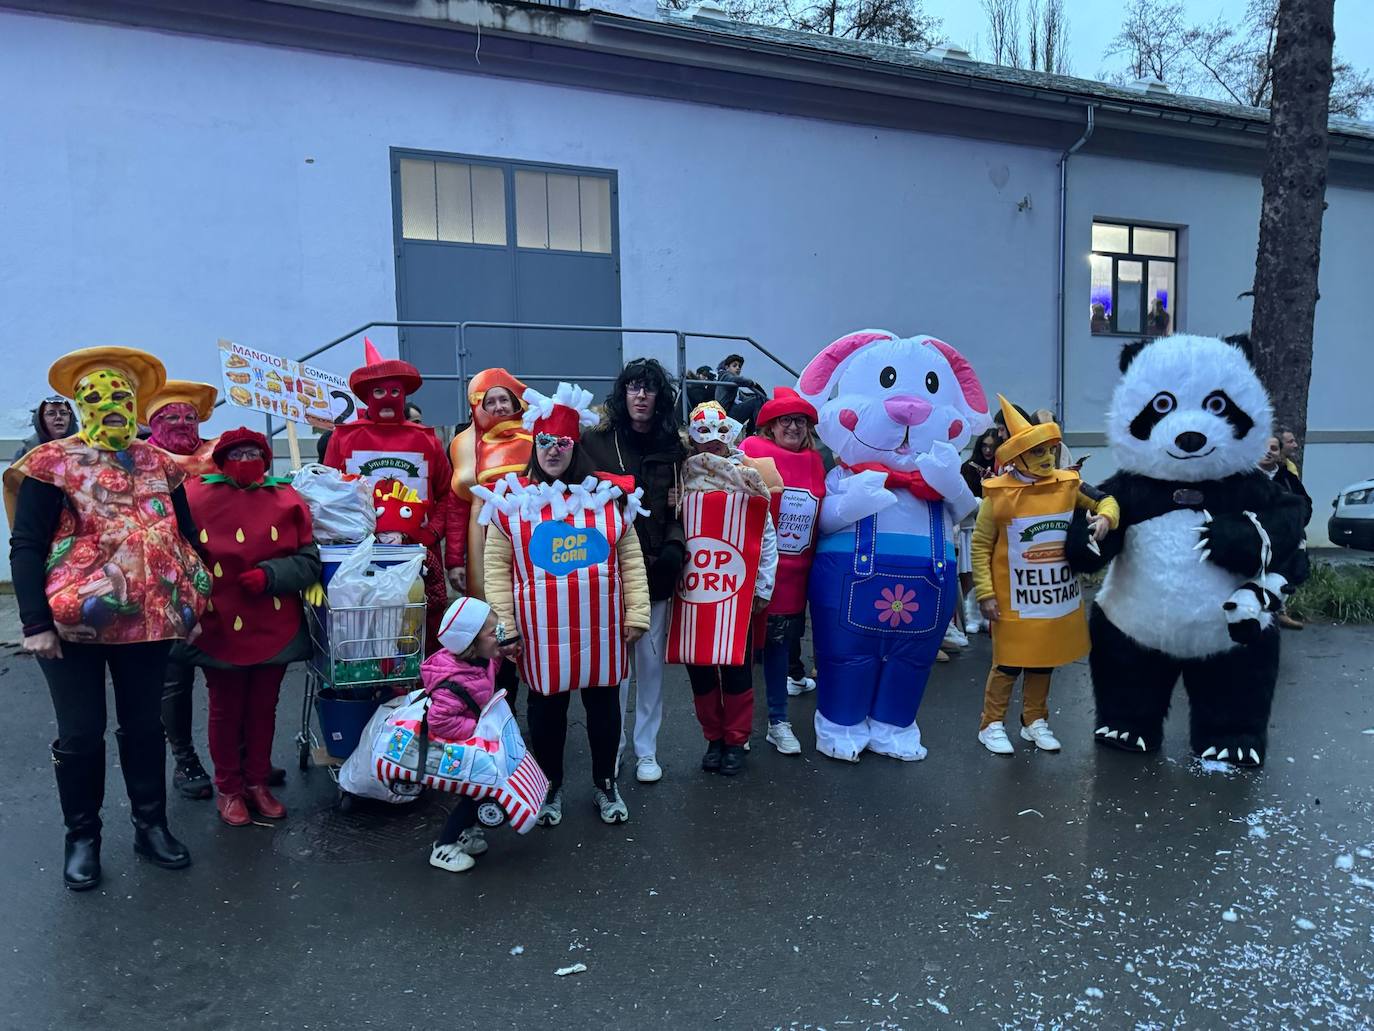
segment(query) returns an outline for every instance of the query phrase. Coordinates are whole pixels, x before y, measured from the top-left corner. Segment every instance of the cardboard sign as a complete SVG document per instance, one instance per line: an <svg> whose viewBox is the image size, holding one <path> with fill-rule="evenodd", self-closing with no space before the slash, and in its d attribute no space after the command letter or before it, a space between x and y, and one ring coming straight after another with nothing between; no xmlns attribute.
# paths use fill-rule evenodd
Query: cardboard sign
<svg viewBox="0 0 1374 1031"><path fill-rule="evenodd" d="M350 418L356 406L345 377L227 340L218 341L225 401L234 406L325 429Z"/></svg>

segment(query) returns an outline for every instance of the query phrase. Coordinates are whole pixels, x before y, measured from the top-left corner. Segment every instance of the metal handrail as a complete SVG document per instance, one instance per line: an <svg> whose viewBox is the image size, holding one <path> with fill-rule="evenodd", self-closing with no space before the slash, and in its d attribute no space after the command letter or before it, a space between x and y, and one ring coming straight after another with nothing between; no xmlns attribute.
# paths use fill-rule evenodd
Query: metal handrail
<svg viewBox="0 0 1374 1031"><path fill-rule="evenodd" d="M649 327L599 326L568 324L501 322L471 320L451 321L373 320L356 327L298 358L299 362L305 362L373 328L418 329L450 329L455 331L455 351L458 369L456 374L443 373L423 374L426 380L440 382L459 382L460 394L465 394L468 380L467 360L470 355L467 348L467 333L472 330L493 330L583 332L673 336L676 342L677 370L676 381L685 416L688 412L687 385L713 384L718 381L691 378L688 373L686 352L687 340L729 340L747 344L793 377L799 375L796 370L751 337L744 335ZM521 378L535 380L562 380L565 374L518 373ZM580 375L575 378L580 382L614 382L618 376ZM271 415L265 415L266 434L270 440L285 427L286 422L274 429ZM222 399L215 406L227 403Z"/></svg>

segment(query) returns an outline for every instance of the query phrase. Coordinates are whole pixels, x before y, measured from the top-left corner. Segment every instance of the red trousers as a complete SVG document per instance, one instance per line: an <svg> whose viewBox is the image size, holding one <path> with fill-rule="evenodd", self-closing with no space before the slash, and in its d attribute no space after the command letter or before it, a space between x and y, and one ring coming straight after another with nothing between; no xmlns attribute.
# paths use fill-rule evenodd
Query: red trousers
<svg viewBox="0 0 1374 1031"><path fill-rule="evenodd" d="M727 745L741 746L748 741L753 721L753 706L752 666L702 666L688 664L687 669L694 697L694 707L705 737L709 741L722 741Z"/></svg>
<svg viewBox="0 0 1374 1031"><path fill-rule="evenodd" d="M271 749L275 727L275 714L285 665L260 665L228 669L204 668L209 700L208 737L216 787L222 795L241 793L246 786L267 786L271 772Z"/></svg>

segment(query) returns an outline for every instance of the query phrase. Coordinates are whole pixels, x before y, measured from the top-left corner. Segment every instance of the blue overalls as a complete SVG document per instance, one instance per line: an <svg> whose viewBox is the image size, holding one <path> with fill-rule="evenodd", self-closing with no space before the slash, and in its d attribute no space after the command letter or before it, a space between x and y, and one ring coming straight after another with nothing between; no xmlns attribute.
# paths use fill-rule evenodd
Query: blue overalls
<svg viewBox="0 0 1374 1031"><path fill-rule="evenodd" d="M809 594L818 677L818 713L839 726L855 726L870 718L902 729L913 724L934 662L958 599L957 570L952 541L946 540L941 502L915 501L928 517L928 534L901 517L892 510L882 513L889 525L904 524L917 533L878 532L876 515L820 540L811 572Z"/></svg>

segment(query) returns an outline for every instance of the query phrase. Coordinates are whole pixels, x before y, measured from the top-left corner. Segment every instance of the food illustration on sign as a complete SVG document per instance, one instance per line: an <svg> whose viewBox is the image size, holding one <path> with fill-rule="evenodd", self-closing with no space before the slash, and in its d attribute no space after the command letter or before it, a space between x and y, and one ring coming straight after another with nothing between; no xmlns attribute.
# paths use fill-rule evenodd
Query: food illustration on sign
<svg viewBox="0 0 1374 1031"><path fill-rule="evenodd" d="M231 354L226 361L226 367L237 369L248 367L250 363L247 360L236 354Z"/></svg>
<svg viewBox="0 0 1374 1031"><path fill-rule="evenodd" d="M253 402L253 394L245 388L238 386L232 386L229 392L231 399L236 404L242 406L250 406Z"/></svg>

